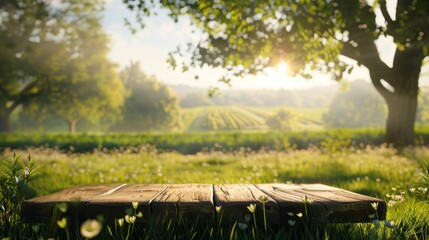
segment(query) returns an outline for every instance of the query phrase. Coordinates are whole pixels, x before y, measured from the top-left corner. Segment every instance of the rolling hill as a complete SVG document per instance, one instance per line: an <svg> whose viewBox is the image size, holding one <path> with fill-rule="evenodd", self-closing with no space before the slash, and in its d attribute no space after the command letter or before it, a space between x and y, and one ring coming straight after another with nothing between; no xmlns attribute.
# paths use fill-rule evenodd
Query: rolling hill
<svg viewBox="0 0 429 240"><path fill-rule="evenodd" d="M186 108L182 109L182 115L183 131L188 132L211 131L226 131L247 130L251 131L260 130L268 130L269 128L266 123L266 119L273 115L283 107L271 107L273 108L257 107L227 106L206 106L202 107ZM324 130L324 125L322 120L322 116L326 109L324 108L287 108L293 114L292 125L292 129L295 131L314 130Z"/></svg>

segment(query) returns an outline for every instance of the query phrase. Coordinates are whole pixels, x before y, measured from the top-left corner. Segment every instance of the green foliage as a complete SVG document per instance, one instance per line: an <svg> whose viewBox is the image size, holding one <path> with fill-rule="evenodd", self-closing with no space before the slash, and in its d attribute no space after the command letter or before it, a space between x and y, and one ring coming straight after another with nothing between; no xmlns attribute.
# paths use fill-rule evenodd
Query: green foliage
<svg viewBox="0 0 429 240"><path fill-rule="evenodd" d="M32 182L35 169L35 165L33 161L29 156L27 161L22 160L19 156L15 155L11 157L1 157L0 160L0 237L16 237L21 230L20 228L21 220L20 215L21 205L25 198L31 197L31 191L27 185L31 180Z"/></svg>
<svg viewBox="0 0 429 240"><path fill-rule="evenodd" d="M415 139L414 124L417 102L418 82L423 60L429 55L429 38L427 32L429 24L426 20L429 12L429 3L425 1L401 1L395 5L395 17L391 17L388 8L388 1L352 1L348 0L328 1L255 1L251 0L237 1L222 0L216 1L205 0L199 1L158 1L138 1L124 0L125 5L136 14L137 20L142 26L145 18L155 11L160 6L168 11L168 15L176 21L182 16L190 17L192 24L204 32L203 39L196 44L190 43L185 50L179 48L169 56L173 67L178 67L176 57L190 56L181 68L210 66L223 68L227 70L226 76L222 76L219 81L229 84L232 78L257 74L285 60L292 74L310 78L314 70L331 75L333 79L340 80L345 72L351 72L356 63L367 68L374 86L387 103L389 112L386 127L386 142L391 143L398 147L413 145ZM387 36L391 37L396 47L392 66L387 65L381 58L376 41ZM185 55L184 50L192 53Z"/></svg>
<svg viewBox="0 0 429 240"><path fill-rule="evenodd" d="M429 201L429 161L423 163L421 168L422 168L421 176L422 180L421 187L420 185L417 189L418 193L420 193L424 200L425 198L428 203Z"/></svg>
<svg viewBox="0 0 429 240"><path fill-rule="evenodd" d="M204 224L199 224L200 219L190 222L178 216L155 220L144 225L133 223L141 216L135 208L128 215L109 223L100 218L82 223L76 223L58 215L53 216L53 229L48 225L14 223L17 231L6 236L37 239L52 237L63 239L71 239L84 237L82 229L86 224L93 223L100 231L97 236L101 239L145 238L150 239L176 239L180 238L223 239L230 237L242 239L360 239L424 239L428 237L429 217L427 213L429 205L407 190L420 184L418 171L420 163L428 160L429 150L426 146L412 149L413 156L398 155L395 149L383 146L375 147L369 145L361 149L349 148L336 151L336 159L322 149L312 148L306 150L274 151L254 151L243 149L237 151L221 153L217 151L203 152L193 155L186 155L172 152L164 153L152 148L126 149L119 151L98 151L80 154L66 154L53 149L40 149L30 148L25 150L38 160L40 174L44 178L29 183L41 195L81 184L110 183L124 182L131 183L210 183L214 184L231 183L261 183L284 182L305 183L318 182L377 197L384 198L393 188L401 194L401 199L395 197L395 203L386 198L389 205L386 222L381 222L377 229L375 223L347 224L329 224L319 228L315 226L265 226L262 221L254 226L254 221L250 217L249 222L228 224L222 221L213 223L211 219L204 219ZM61 204L55 207L57 212L71 211ZM222 215L222 209L217 213Z"/></svg>
<svg viewBox="0 0 429 240"><path fill-rule="evenodd" d="M268 3L264 1L242 1L238 2L224 1L206 1L188 2L160 1L160 5L169 11L169 16L176 21L182 16L187 16L191 18L191 23L199 28L207 34L206 38L191 50L193 54L189 66L202 66L206 64L213 66L220 66L232 71L231 75L239 75L252 74L262 71L265 67L275 65L281 60L285 60L290 63L291 70L305 76L315 69L332 74L334 78L340 79L348 64L337 56L342 54L354 59L371 69L377 64L363 60L365 56L369 55L368 51L374 51L373 43L379 36L388 35L392 36L400 51L408 48L425 49L426 56L428 47L425 33L426 24L416 24L426 17L429 4L423 1L418 1L400 4L396 8L396 19L392 20L387 12L386 1L372 3L343 0L339 1L303 1L280 1ZM127 1L123 1L130 10L134 11L137 21L143 26L144 19L157 10L153 1ZM385 21L385 27L380 27L376 22L376 16L375 9L380 9ZM372 58L378 58L378 54L374 52ZM181 57L181 51L177 50L176 54Z"/></svg>
<svg viewBox="0 0 429 240"><path fill-rule="evenodd" d="M266 120L267 125L273 130L277 130L288 131L293 130L292 123L294 117L291 111L286 109L280 109L276 114L270 117Z"/></svg>
<svg viewBox="0 0 429 240"><path fill-rule="evenodd" d="M384 233L387 240L389 238L394 239L429 239L429 215L427 214L429 211L429 204L422 202L417 201L414 199L410 199L400 204L399 204L394 207L389 209L392 212L388 212L390 216L394 216L398 219L397 226L392 232Z"/></svg>
<svg viewBox="0 0 429 240"><path fill-rule="evenodd" d="M344 92L338 93L334 98L327 112L324 114L323 119L326 125L331 128L377 128L381 127L385 124L387 115L385 105L382 99L370 85L362 81L356 81L351 83L350 84L350 88Z"/></svg>
<svg viewBox="0 0 429 240"><path fill-rule="evenodd" d="M101 24L101 15L103 8L102 1L81 2L64 0L54 4L46 1L8 1L0 6L0 15L2 24L0 28L0 50L3 54L0 75L0 131L10 130L10 115L21 105L26 113L41 118L46 115L55 115L62 118L68 122L71 131L75 130L76 122L82 119L92 122L97 122L102 119L108 123L115 120L123 101L123 87L114 69L114 64L107 59L108 47L108 36L103 32Z"/></svg>
<svg viewBox="0 0 429 240"><path fill-rule="evenodd" d="M267 149L279 149L280 143L287 143L288 146L304 149L313 146L318 146L331 135L337 134L337 131L331 131L323 132L319 131L309 132L238 132L232 132L182 133L144 134L129 133L105 134L27 134L23 133L7 134L0 134L0 150L8 148L17 149L23 149L32 146L54 148L64 151L77 152L91 152L95 150L108 150L128 148L129 147L138 149L143 146L150 145L162 151L177 151L183 153L191 154L203 151L208 151L212 149L223 151L238 150L242 148L254 150ZM359 147L367 144L380 145L383 141L383 133L379 130L345 130L341 132L346 135L352 140L353 146ZM429 133L422 133L422 138L428 141Z"/></svg>
<svg viewBox="0 0 429 240"><path fill-rule="evenodd" d="M124 119L111 128L115 131L137 131L160 130L164 131L178 129L180 125L180 112L179 103L177 98L169 87L157 81L155 77L147 77L141 70L138 62L136 62L124 69L121 73L121 78L127 89L129 95L125 101L123 113Z"/></svg>

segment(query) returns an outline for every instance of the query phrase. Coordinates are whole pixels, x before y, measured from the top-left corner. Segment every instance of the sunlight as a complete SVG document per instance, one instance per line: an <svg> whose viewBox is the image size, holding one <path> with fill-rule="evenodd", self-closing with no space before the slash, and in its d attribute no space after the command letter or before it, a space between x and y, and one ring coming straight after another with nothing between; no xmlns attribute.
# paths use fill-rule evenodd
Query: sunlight
<svg viewBox="0 0 429 240"><path fill-rule="evenodd" d="M289 70L289 68L286 62L282 61L277 65L276 69L279 74L287 74Z"/></svg>
<svg viewBox="0 0 429 240"><path fill-rule="evenodd" d="M303 89L310 88L318 86L332 86L336 83L331 80L330 76L317 72L312 73L313 78L311 80L305 79L299 76L293 76L290 67L286 61L280 61L277 65L267 68L262 72L254 76L247 77L245 81L234 81L233 84L234 88L241 89L296 89Z"/></svg>

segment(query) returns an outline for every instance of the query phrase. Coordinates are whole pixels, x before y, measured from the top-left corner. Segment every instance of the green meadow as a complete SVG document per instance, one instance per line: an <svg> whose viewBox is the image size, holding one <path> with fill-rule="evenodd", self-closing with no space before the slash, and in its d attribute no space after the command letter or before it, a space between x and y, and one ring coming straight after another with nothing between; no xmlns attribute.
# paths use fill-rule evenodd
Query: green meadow
<svg viewBox="0 0 429 240"><path fill-rule="evenodd" d="M84 1L80 0L0 0L0 240L149 239L265 239L380 239L429 240L429 14L429 0L371 0L339 1L294 0L287 1L165 0L161 1L127 0ZM260 196L260 203L242 207L249 213L237 222L222 221L222 209L213 206L213 216L185 219L178 204L179 213L147 221L135 202L129 203L130 208L123 217L109 219L109 214L81 221L70 216L80 216L73 203L54 203L50 220L36 223L25 222L21 214L24 201L80 185L112 183L125 184L191 183L232 184L282 183L301 184L321 183L384 200L388 207L386 220L377 202L372 202L373 214L360 213L369 222L316 224L309 219L319 211L307 211L308 204L314 203L305 195L300 197L305 211L294 213L285 210L287 219L283 224L267 226L265 205L268 197ZM340 208L356 211L354 203ZM332 212L327 206L322 212Z"/></svg>
<svg viewBox="0 0 429 240"><path fill-rule="evenodd" d="M361 144L357 146L344 144L345 140L331 138L324 141L319 147L272 149L264 148L256 150L249 148L230 150L212 148L191 154L182 153L172 150L161 150L151 145L131 146L113 149L100 148L89 151L74 152L45 147L31 147L19 149L4 148L2 154L2 179L7 179L7 166L12 166L14 156L21 156L17 163L28 164L27 156L31 156L36 168L30 173L35 179L27 183L25 188L16 187L28 196L40 196L81 184L114 183L210 183L214 184L235 183L321 183L380 198L388 203L387 222L377 223L345 224L329 224L325 226L270 226L267 231L261 226L247 228L243 230L234 225L217 226L215 222L202 228L195 223L185 223L181 220L172 222L168 219L144 226L133 222L126 222L118 225L121 220L114 225L108 225L100 219L101 231L96 238L101 239L180 239L362 239L427 239L429 235L429 211L428 176L429 148L425 146L399 151L384 145L377 146ZM37 238L42 239L79 239L83 237L80 224L58 219L46 224L23 224L16 215L16 221L2 229L2 237L13 239L17 236L29 239ZM14 187L15 176L23 180L27 174L24 167L10 175L9 184ZM7 192L2 189L3 198ZM7 221L3 215L1 221ZM53 233L52 226L56 229Z"/></svg>

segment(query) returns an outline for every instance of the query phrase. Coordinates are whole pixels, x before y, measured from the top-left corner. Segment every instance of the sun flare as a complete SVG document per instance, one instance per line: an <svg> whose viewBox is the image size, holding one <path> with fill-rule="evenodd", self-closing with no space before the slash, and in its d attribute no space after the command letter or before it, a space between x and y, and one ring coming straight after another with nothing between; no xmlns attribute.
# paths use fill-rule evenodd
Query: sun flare
<svg viewBox="0 0 429 240"><path fill-rule="evenodd" d="M288 72L289 68L286 62L282 61L277 65L276 69L278 73L282 74L286 74Z"/></svg>

